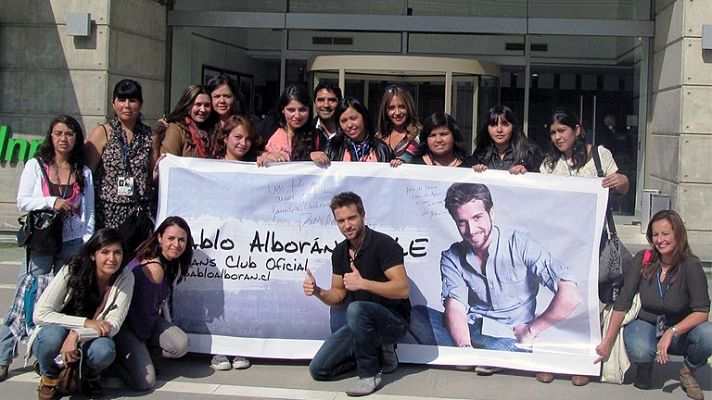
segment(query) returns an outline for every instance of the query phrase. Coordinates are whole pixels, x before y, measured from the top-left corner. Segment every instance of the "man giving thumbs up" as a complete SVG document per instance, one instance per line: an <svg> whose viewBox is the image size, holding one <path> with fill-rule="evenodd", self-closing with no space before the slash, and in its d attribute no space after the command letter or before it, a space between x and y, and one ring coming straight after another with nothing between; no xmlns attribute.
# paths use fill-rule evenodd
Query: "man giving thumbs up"
<svg viewBox="0 0 712 400"><path fill-rule="evenodd" d="M356 367L359 378L345 394L352 396L368 395L378 389L381 383L381 373L391 373L397 368L398 362L393 345L406 334L410 319L409 284L403 261L403 250L397 242L387 235L370 229L364 224L365 212L361 198L351 191L335 195L330 204L337 225L346 239L336 246L332 254L332 280L330 289L321 289L309 269L303 284L304 295L316 297L329 306L335 306L347 301L347 323L326 340L309 365L310 374L316 380L328 380Z"/></svg>

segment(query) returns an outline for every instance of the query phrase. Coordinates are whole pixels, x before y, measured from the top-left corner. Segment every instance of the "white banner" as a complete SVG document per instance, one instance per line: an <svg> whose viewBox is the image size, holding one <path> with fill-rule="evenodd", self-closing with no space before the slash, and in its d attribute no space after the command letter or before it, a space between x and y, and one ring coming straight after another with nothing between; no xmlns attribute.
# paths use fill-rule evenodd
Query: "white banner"
<svg viewBox="0 0 712 400"><path fill-rule="evenodd" d="M260 168L253 164L168 156L160 162L159 221L170 215L179 215L189 222L196 245L193 266L188 278L175 289L173 308L175 322L190 334L192 352L280 358L311 358L330 333L330 321L337 326L343 310L332 310L313 297L304 296L302 289L306 266L315 274L318 285L329 288L331 280L331 251L343 238L333 220L329 204L334 194L353 190L363 198L367 225L396 239L403 248L406 270L411 281L412 327L397 349L402 362L456 365L486 365L538 371L598 375L594 347L600 340L597 288L598 251L608 193L601 186L600 179L545 176L539 174L511 175L505 171L474 172L470 169L405 165L395 169L383 163L333 163L329 168L320 168L311 163L286 163ZM483 183L491 194L493 207L488 214L492 231L499 240L498 254L490 244L489 257L493 267L486 279L501 286L482 296L473 288L467 300L471 332L515 344L516 351L454 347L442 320L444 287L443 279L450 281L454 272L441 269L445 251L464 239L444 205L445 194L453 183ZM556 282L571 282L581 301L566 317L545 329L530 343L519 343L512 331L523 319L542 316L559 290ZM498 303L519 296L522 305L503 311ZM527 286L530 303L521 292L502 297L507 288ZM523 258L527 272L516 269Z"/></svg>

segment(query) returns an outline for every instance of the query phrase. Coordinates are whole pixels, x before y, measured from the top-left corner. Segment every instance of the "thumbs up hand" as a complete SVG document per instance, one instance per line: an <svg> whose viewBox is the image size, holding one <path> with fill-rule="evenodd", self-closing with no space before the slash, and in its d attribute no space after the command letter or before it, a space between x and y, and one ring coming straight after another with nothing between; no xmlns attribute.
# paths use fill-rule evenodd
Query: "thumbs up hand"
<svg viewBox="0 0 712 400"><path fill-rule="evenodd" d="M318 295L320 288L316 285L316 281L312 273L307 266L306 271L307 276L304 280L303 285L304 294L307 296L311 296Z"/></svg>
<svg viewBox="0 0 712 400"><path fill-rule="evenodd" d="M350 262L352 272L344 274L343 280L344 286L348 291L366 290L365 289L366 280L362 277L360 273L356 268L353 261Z"/></svg>

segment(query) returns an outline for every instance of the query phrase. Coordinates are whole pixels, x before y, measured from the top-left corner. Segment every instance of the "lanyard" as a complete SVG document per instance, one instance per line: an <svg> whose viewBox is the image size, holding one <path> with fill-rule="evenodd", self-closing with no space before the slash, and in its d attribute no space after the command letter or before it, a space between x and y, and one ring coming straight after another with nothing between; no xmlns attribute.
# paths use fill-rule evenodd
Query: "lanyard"
<svg viewBox="0 0 712 400"><path fill-rule="evenodd" d="M133 175L129 157L130 147L126 133L122 128L121 130L122 135L118 135L120 143L122 148L125 167L129 176Z"/></svg>
<svg viewBox="0 0 712 400"><path fill-rule="evenodd" d="M351 141L351 144L353 148L356 160L357 161L361 161L362 158L364 158L364 162L368 152L368 144L366 141L362 141L357 147L355 143Z"/></svg>
<svg viewBox="0 0 712 400"><path fill-rule="evenodd" d="M663 298L666 291L669 287L669 285L662 285L660 281L661 274L659 269L657 272L657 280L659 291L660 297Z"/></svg>

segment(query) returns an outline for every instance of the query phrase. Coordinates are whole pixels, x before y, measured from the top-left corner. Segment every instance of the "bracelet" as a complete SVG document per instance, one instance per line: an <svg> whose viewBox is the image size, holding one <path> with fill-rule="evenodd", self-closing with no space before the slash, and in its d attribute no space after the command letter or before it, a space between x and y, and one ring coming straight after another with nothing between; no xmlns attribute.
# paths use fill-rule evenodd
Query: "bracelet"
<svg viewBox="0 0 712 400"><path fill-rule="evenodd" d="M671 328L672 334L673 337L677 337L677 333L678 329L677 330L676 326L672 326Z"/></svg>

